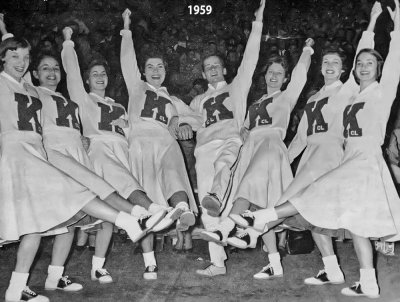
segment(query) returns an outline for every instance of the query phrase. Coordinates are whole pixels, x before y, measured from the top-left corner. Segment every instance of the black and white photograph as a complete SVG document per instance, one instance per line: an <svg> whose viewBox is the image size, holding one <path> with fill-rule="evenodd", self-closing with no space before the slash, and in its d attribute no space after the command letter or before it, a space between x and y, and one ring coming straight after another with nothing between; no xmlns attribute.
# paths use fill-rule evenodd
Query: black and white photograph
<svg viewBox="0 0 400 302"><path fill-rule="evenodd" d="M13 0L0 1L0 300L40 302L226 302L230 301L323 302L371 301L400 302L400 0Z"/></svg>

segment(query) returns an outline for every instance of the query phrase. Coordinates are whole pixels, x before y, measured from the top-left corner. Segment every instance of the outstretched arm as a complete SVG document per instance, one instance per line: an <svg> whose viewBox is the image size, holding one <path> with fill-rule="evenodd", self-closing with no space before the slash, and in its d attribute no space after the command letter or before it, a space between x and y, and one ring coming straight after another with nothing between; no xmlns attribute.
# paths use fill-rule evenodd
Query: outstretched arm
<svg viewBox="0 0 400 302"><path fill-rule="evenodd" d="M356 90L358 89L358 85L354 78L353 71L355 67L355 59L360 50L365 48L369 48L374 49L374 31L376 22L382 11L381 3L376 1L373 6L371 10L370 17L370 21L366 31L363 32L358 44L355 57L353 63L352 68L349 74L349 77L345 84L345 87Z"/></svg>
<svg viewBox="0 0 400 302"><path fill-rule="evenodd" d="M255 20L252 25L252 29L244 52L242 61L238 69L237 74L232 83L232 85L236 99L235 105L237 108L235 113L237 121L239 122L241 127L244 121L246 112L247 97L252 81L252 77L258 61L259 55L261 35L262 35L263 20L263 16L265 5L265 0L260 0L260 6L255 13Z"/></svg>
<svg viewBox="0 0 400 302"><path fill-rule="evenodd" d="M382 72L382 76L380 81L381 89L384 95L382 102L389 104L389 109L396 96L400 75L400 15L399 0L395 0L396 7L393 12L388 6L388 10L392 19L394 23L394 28L391 34L391 40L389 50Z"/></svg>
<svg viewBox="0 0 400 302"><path fill-rule="evenodd" d="M2 39L1 40L3 41L8 38L13 37L13 34L7 32L6 25L4 21L4 14L2 13L0 13L0 31L2 35Z"/></svg>
<svg viewBox="0 0 400 302"><path fill-rule="evenodd" d="M307 81L307 76L308 70L310 66L311 61L311 57L314 52L312 46L314 45L314 41L312 38L308 38L302 53L295 67L292 72L291 79L287 87L285 92L290 103L291 109L293 109L303 88Z"/></svg>
<svg viewBox="0 0 400 302"><path fill-rule="evenodd" d="M128 9L123 12L122 16L124 24L124 29L120 32L122 37L120 59L122 72L129 94L133 94L133 92L138 85L142 83L141 79L141 75L138 66L132 38L132 33L129 28L131 21L130 17L132 12Z"/></svg>
<svg viewBox="0 0 400 302"><path fill-rule="evenodd" d="M67 84L68 92L72 100L76 102L80 107L86 99L87 93L84 87L79 65L78 59L76 53L74 49L74 43L71 39L73 31L70 27L65 27L63 30L64 39L63 48L61 54L63 66L67 76Z"/></svg>

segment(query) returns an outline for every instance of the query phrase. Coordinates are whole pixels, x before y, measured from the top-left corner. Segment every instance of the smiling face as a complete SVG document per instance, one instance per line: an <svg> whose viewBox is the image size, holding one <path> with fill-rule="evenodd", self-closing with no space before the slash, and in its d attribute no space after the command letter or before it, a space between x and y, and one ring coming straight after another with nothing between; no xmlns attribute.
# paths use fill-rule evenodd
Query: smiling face
<svg viewBox="0 0 400 302"><path fill-rule="evenodd" d="M145 64L144 74L147 82L153 86L157 88L160 88L165 79L166 73L165 66L163 60L160 58L148 58Z"/></svg>
<svg viewBox="0 0 400 302"><path fill-rule="evenodd" d="M361 84L365 85L368 85L376 81L377 77L377 71L378 65L377 58L373 55L369 53L365 52L364 52L360 54L359 55L356 62L355 71L356 75L360 82L360 86Z"/></svg>
<svg viewBox="0 0 400 302"><path fill-rule="evenodd" d="M106 88L108 84L108 76L105 67L102 65L95 65L90 69L89 76L87 82L89 86L90 91L104 91Z"/></svg>
<svg viewBox="0 0 400 302"><path fill-rule="evenodd" d="M207 58L206 58L203 63L203 68L204 70L202 74L203 74L203 78L207 80L209 84L215 84L217 83L225 80L224 75L226 75L226 70L223 66L222 62L218 56L211 56Z"/></svg>
<svg viewBox="0 0 400 302"><path fill-rule="evenodd" d="M279 90L282 86L286 79L285 74L285 70L281 64L276 63L272 63L267 70L267 71L265 75L265 81L267 85L268 88L276 90Z"/></svg>
<svg viewBox="0 0 400 302"><path fill-rule="evenodd" d="M55 91L56 88L61 79L61 73L60 66L58 62L55 58L51 57L44 57L40 62L37 68L33 73L34 77L38 79L41 86L45 87L51 90Z"/></svg>
<svg viewBox="0 0 400 302"><path fill-rule="evenodd" d="M18 48L14 50L7 50L3 59L3 68L5 72L19 82L27 70L30 62L30 53L29 48Z"/></svg>
<svg viewBox="0 0 400 302"><path fill-rule="evenodd" d="M324 55L322 61L321 68L321 72L324 78L325 82L325 84L329 84L334 82L340 79L340 77L343 71L342 66L342 60L338 54L332 53L327 53L329 54Z"/></svg>

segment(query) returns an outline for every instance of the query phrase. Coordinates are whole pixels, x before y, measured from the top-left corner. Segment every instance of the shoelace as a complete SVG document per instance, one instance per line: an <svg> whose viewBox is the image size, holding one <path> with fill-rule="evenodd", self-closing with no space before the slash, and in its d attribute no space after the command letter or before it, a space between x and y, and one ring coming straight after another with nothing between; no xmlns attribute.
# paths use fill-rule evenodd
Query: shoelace
<svg viewBox="0 0 400 302"><path fill-rule="evenodd" d="M320 270L317 275L316 278L320 276L325 273L325 270Z"/></svg>
<svg viewBox="0 0 400 302"><path fill-rule="evenodd" d="M157 266L153 265L149 266L148 272L154 272Z"/></svg>
<svg viewBox="0 0 400 302"><path fill-rule="evenodd" d="M238 232L236 236L236 237L240 239L246 236L249 236L249 233L245 231L241 231L243 232Z"/></svg>
<svg viewBox="0 0 400 302"><path fill-rule="evenodd" d="M69 276L64 276L60 279L63 281L64 281L64 283L68 285L72 283L72 282L69 278Z"/></svg>
<svg viewBox="0 0 400 302"><path fill-rule="evenodd" d="M268 269L272 268L272 266L273 265L269 264L268 265L263 267L262 272L266 272Z"/></svg>
<svg viewBox="0 0 400 302"><path fill-rule="evenodd" d="M349 288L352 289L357 290L360 286L360 282L355 282L355 284Z"/></svg>
<svg viewBox="0 0 400 302"><path fill-rule="evenodd" d="M30 295L35 296L37 295L36 292L32 291L27 285L23 291Z"/></svg>
<svg viewBox="0 0 400 302"><path fill-rule="evenodd" d="M102 268L101 269L97 269L98 272L103 276L110 275L108 271L106 269Z"/></svg>
<svg viewBox="0 0 400 302"><path fill-rule="evenodd" d="M246 210L245 212L240 215L243 217L247 217L254 218L254 217L253 213L249 210Z"/></svg>

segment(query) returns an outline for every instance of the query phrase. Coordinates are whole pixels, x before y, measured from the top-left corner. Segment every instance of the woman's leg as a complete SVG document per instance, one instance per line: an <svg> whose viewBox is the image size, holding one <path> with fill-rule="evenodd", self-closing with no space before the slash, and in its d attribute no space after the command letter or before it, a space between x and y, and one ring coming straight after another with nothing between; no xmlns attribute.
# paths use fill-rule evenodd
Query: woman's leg
<svg viewBox="0 0 400 302"><path fill-rule="evenodd" d="M81 284L70 282L67 279L63 280L59 280L63 277L64 269L64 265L68 257L73 242L74 236L74 230L64 234L56 235L54 241L53 246L51 263L48 268L48 275L45 282L45 290L55 290L57 289L67 291L80 291L83 287Z"/></svg>
<svg viewBox="0 0 400 302"><path fill-rule="evenodd" d="M319 272L315 277L306 278L304 283L311 285L320 285L332 283L335 284L339 284L344 283L344 276L342 271L339 266L337 258L335 254L332 241L332 237L320 233L312 232L313 238L322 256L322 260L324 264L324 270Z"/></svg>
<svg viewBox="0 0 400 302"><path fill-rule="evenodd" d="M97 198L95 198L84 206L81 210L90 215L100 219L114 224L119 227L125 230L132 241L135 242L142 238L146 233L147 231L145 226L141 226L138 222L138 218L135 217L125 212L119 212L115 209Z"/></svg>
<svg viewBox="0 0 400 302"><path fill-rule="evenodd" d="M275 232L271 230L262 235L263 242L267 248L268 252L269 265L263 268L261 271L254 275L254 279L268 279L277 277L281 277L283 274L283 269L281 263L281 258L277 248L277 242Z"/></svg>
<svg viewBox="0 0 400 302"><path fill-rule="evenodd" d="M147 280L153 280L157 279L157 274L158 270L156 261L154 253L154 234L152 233L148 235L141 241L141 243L145 267L145 271L143 275L143 278Z"/></svg>
<svg viewBox="0 0 400 302"><path fill-rule="evenodd" d="M17 253L17 260L15 268L11 276L10 282L5 294L5 301L20 301L22 293L26 287L29 275L29 271L31 267L38 249L40 245L41 238L41 234L27 234L22 237L19 246ZM49 301L45 296L38 295L36 300L43 301ZM35 293L31 294L28 290L27 294L33 296L37 294Z"/></svg>
<svg viewBox="0 0 400 302"><path fill-rule="evenodd" d="M111 276L107 270L103 268L105 261L106 254L111 240L113 232L113 223L105 222L101 224L102 228L96 232L96 236L95 249L95 253L92 259L91 279L99 281L100 284L104 284L114 282Z"/></svg>
<svg viewBox="0 0 400 302"><path fill-rule="evenodd" d="M358 260L360 264L360 281L359 283L360 287L355 286L343 289L341 293L345 295L358 296L367 296L371 298L375 298L379 297L379 289L376 277L376 273L373 264L373 251L371 243L369 239L364 237L359 236L352 233L353 243L357 256Z"/></svg>

